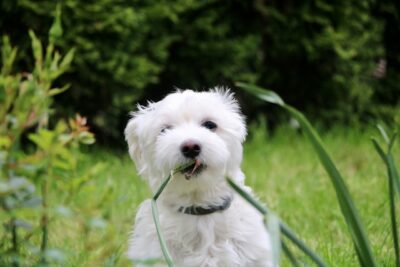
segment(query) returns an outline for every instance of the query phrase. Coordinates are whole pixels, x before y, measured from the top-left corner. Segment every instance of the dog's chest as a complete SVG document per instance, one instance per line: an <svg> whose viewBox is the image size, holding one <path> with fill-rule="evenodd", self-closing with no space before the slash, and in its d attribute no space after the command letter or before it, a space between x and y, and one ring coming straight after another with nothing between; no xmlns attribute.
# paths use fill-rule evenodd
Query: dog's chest
<svg viewBox="0 0 400 267"><path fill-rule="evenodd" d="M176 225L176 231L178 231L182 238L181 240L176 240L184 246L191 249L196 250L201 249L208 246L219 242L223 239L225 240L230 237L231 229L232 226L226 219L222 214L216 214L214 215L197 216L193 215L183 215L178 218L179 222Z"/></svg>
<svg viewBox="0 0 400 267"><path fill-rule="evenodd" d="M168 223L166 229L166 240L170 248L174 258L180 261L182 266L235 266L234 262L236 257L241 254L241 249L238 241L235 235L238 231L233 222L228 220L228 216L221 213L211 215L201 216L186 215L178 216L175 220ZM232 261L231 265L226 264Z"/></svg>

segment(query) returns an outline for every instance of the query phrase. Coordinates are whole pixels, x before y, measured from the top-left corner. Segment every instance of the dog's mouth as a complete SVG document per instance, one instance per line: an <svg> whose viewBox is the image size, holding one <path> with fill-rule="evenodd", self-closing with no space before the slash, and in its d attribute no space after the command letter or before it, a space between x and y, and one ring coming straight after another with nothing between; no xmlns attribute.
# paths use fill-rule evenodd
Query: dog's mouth
<svg viewBox="0 0 400 267"><path fill-rule="evenodd" d="M199 159L195 159L193 163L193 164L190 165L182 170L181 172L185 177L188 180L193 177L199 175L206 167L206 165L202 163L201 162Z"/></svg>

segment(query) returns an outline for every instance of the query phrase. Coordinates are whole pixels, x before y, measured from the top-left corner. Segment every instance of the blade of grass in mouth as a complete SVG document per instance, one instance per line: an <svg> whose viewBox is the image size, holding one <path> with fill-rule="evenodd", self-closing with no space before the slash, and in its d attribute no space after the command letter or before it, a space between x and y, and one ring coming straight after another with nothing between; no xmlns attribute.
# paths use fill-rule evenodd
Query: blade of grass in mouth
<svg viewBox="0 0 400 267"><path fill-rule="evenodd" d="M159 188L154 195L152 199L151 205L152 211L153 220L155 225L161 248L162 252L167 263L169 267L173 267L175 266L173 262L172 258L169 252L165 241L162 234L159 220L159 216L156 201L160 195L167 185L171 178L174 174L182 171L186 168L194 164L195 162L196 161L192 161L178 167L171 171L170 175L162 182Z"/></svg>
<svg viewBox="0 0 400 267"><path fill-rule="evenodd" d="M172 170L170 175L161 183L161 185L154 195L153 198L155 200L157 200L160 195L165 188L172 176L177 173L182 171L186 168L194 164L194 161L190 161L190 162L183 164L179 166L173 170Z"/></svg>

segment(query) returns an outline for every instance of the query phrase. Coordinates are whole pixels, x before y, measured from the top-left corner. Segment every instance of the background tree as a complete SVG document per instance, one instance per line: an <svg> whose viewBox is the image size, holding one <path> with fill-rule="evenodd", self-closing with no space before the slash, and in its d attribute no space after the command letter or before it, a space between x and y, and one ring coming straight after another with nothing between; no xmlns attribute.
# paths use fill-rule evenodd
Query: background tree
<svg viewBox="0 0 400 267"><path fill-rule="evenodd" d="M87 117L101 141L122 140L122 129L126 123L128 111L134 109L135 103L149 99L158 100L176 87L202 89L218 85L233 86L236 81L252 82L276 91L290 103L306 111L308 115L328 126L337 122L344 123L365 122L379 118L393 123L400 120L397 110L400 102L399 31L399 4L393 0L377 1L351 1L337 0L328 2L320 0L294 1L266 1L262 0L246 1L209 0L137 1L86 1L64 0L62 4L64 37L56 43L63 52L73 47L77 49L71 71L58 82L71 84L72 89L56 98L58 116L63 116L78 108ZM33 29L43 38L53 18L56 2L48 0L38 1L26 0L5 0L0 3L0 32L8 35L20 50L17 64L19 69L25 69L33 64L27 54L29 50L26 33L28 29ZM253 118L270 111L261 106L254 106L253 102L242 101L247 115Z"/></svg>

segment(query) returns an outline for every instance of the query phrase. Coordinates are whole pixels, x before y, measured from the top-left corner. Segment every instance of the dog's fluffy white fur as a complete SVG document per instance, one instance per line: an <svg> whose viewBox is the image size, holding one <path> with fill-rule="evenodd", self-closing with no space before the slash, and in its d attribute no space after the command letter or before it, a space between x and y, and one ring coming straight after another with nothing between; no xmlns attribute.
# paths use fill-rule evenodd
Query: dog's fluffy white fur
<svg viewBox="0 0 400 267"><path fill-rule="evenodd" d="M272 257L270 239L264 227L262 218L258 212L231 189L225 180L226 175L250 191L244 184L244 176L240 167L242 159L242 144L246 135L246 126L238 104L229 90L216 88L206 92L195 92L191 90L178 91L167 96L163 100L143 106L139 106L139 110L133 114L125 130L125 134L130 154L141 176L148 181L153 192L159 188L161 182L175 168L190 160L182 154L182 144L187 141L196 142L201 148L201 153L195 157L206 167L191 177L186 177L181 172L175 175L157 201L162 231L172 257L176 265L182 267L218 266L223 267L246 266L250 267L265 266L272 266ZM152 217L150 200L146 200L139 207L132 236L129 244L128 257L139 262L151 259L164 259L161 250ZM232 203L228 209L206 215L197 215L185 214L178 211L179 207L220 205L224 198L232 196ZM217 128L206 127L205 121L212 121ZM164 266L161 262L159 266Z"/></svg>

